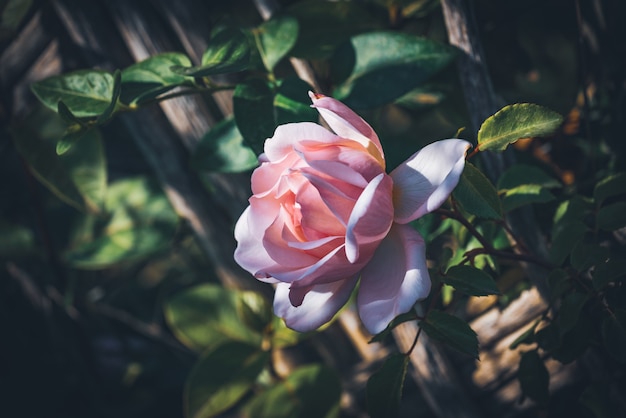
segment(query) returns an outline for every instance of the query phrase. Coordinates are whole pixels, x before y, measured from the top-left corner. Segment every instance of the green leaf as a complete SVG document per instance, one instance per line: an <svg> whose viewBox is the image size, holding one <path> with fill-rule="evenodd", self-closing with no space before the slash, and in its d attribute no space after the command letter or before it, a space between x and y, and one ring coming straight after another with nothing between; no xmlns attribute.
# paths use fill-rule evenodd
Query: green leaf
<svg viewBox="0 0 626 418"><path fill-rule="evenodd" d="M610 204L603 207L598 211L596 221L599 228L604 230L611 231L622 228L622 227L626 226L626 202L623 201Z"/></svg>
<svg viewBox="0 0 626 418"><path fill-rule="evenodd" d="M290 418L294 417L303 418L337 418L339 414L339 403L341 391L341 384L335 373L329 368L323 365L316 364L301 367L295 370L282 382L256 396L246 405L242 409L244 418Z"/></svg>
<svg viewBox="0 0 626 418"><path fill-rule="evenodd" d="M111 95L109 106L99 115L96 122L100 125L108 121L116 111L121 93L122 82L121 81L121 71L116 70L113 75L114 83L113 81L112 97Z"/></svg>
<svg viewBox="0 0 626 418"><path fill-rule="evenodd" d="M515 350L519 345L524 344L533 344L535 341L535 331L540 320L536 320L531 327L518 336L509 346L509 350Z"/></svg>
<svg viewBox="0 0 626 418"><path fill-rule="evenodd" d="M273 320L273 312L271 303L261 294L251 291L241 291L237 293L236 304L237 316L247 328L262 334Z"/></svg>
<svg viewBox="0 0 626 418"><path fill-rule="evenodd" d="M258 79L252 79L244 83L239 84L235 89L233 99L234 115L237 126L243 137L246 144L252 148L257 155L262 153L264 144L266 139L272 136L276 126L274 116L273 107L274 97L270 89L266 83Z"/></svg>
<svg viewBox="0 0 626 418"><path fill-rule="evenodd" d="M181 53L163 53L151 57L128 67L122 71L122 87L121 102L129 104L142 103L157 97L162 94L178 86L189 85L193 84L192 79L172 71L172 67L187 67L191 66L191 61L187 56Z"/></svg>
<svg viewBox="0 0 626 418"><path fill-rule="evenodd" d="M569 331L560 333L560 342L557 348L553 349L550 354L556 360L564 364L568 364L581 358L589 346L592 341L594 336L597 332L597 324L594 324L588 315L580 315L578 319Z"/></svg>
<svg viewBox="0 0 626 418"><path fill-rule="evenodd" d="M498 180L497 186L498 190L508 190L523 185L536 185L548 188L558 188L562 187L562 184L539 167L525 164L515 164L504 172Z"/></svg>
<svg viewBox="0 0 626 418"><path fill-rule="evenodd" d="M403 354L395 354L387 358L381 369L371 375L367 383L367 408L371 418L387 418L396 417L399 409L404 382L409 362L409 357Z"/></svg>
<svg viewBox="0 0 626 418"><path fill-rule="evenodd" d="M561 265L576 246L583 238L588 229L586 225L581 221L563 224L562 224L553 232L550 250L550 261L556 265Z"/></svg>
<svg viewBox="0 0 626 418"><path fill-rule="evenodd" d="M318 112L311 106L311 102L308 96L308 91L313 90L309 84L297 77L288 77L282 81L274 99L274 107L276 115L276 124L279 125L295 122L317 122L319 118Z"/></svg>
<svg viewBox="0 0 626 418"><path fill-rule="evenodd" d="M588 295L578 292L574 292L567 295L563 298L559 312L558 325L560 334L562 335L574 328L578 321L585 304L589 298Z"/></svg>
<svg viewBox="0 0 626 418"><path fill-rule="evenodd" d="M458 185L453 191L453 195L465 211L482 218L491 219L502 219L502 209L500 200L493 185L474 165L466 162L465 167Z"/></svg>
<svg viewBox="0 0 626 418"><path fill-rule="evenodd" d="M170 205L169 201L158 186L144 177L121 179L108 187L106 199L106 211L109 215L107 218L83 219L81 224L88 230L77 231L76 236L81 238L74 241L64 255L65 260L76 268L87 269L101 269L124 263L136 261L166 249L178 223L178 217ZM79 142L70 152L81 144L89 142L85 140ZM94 215L87 215L88 218Z"/></svg>
<svg viewBox="0 0 626 418"><path fill-rule="evenodd" d="M325 59L330 57L337 46L346 41L353 35L377 29L386 24L385 13L371 13L360 3L349 1L335 1L305 0L296 2L285 9L286 13L296 18L299 25L298 39L292 50L292 55L302 58L313 59Z"/></svg>
<svg viewBox="0 0 626 418"><path fill-rule="evenodd" d="M6 222L5 220L0 220L0 257L7 259L32 255L35 253L36 246L35 243L35 236L32 230L22 225L17 225L13 223Z"/></svg>
<svg viewBox="0 0 626 418"><path fill-rule="evenodd" d="M570 260L572 267L582 272L598 264L604 263L609 257L609 249L603 246L596 244L587 244L583 242L578 242L574 247L571 253Z"/></svg>
<svg viewBox="0 0 626 418"><path fill-rule="evenodd" d="M549 374L542 359L538 355L537 351L530 351L522 354L519 367L518 378L524 395L532 399L538 404L542 406L546 406L549 400Z"/></svg>
<svg viewBox="0 0 626 418"><path fill-rule="evenodd" d="M395 104L399 105L406 108L414 110L422 110L431 108L441 103L451 91L450 87L446 85L442 84L427 83L415 88L395 100Z"/></svg>
<svg viewBox="0 0 626 418"><path fill-rule="evenodd" d="M287 15L276 16L265 22L252 31L254 35L260 55L267 70L271 72L279 61L288 53L295 44L298 37L298 23L296 19Z"/></svg>
<svg viewBox="0 0 626 418"><path fill-rule="evenodd" d="M213 172L224 172L228 173L241 172L252 169L258 165L258 160L253 150L245 144L243 138L238 129L233 118L229 118L220 122L204 135L200 141L192 156L191 162L193 167L198 170L205 170Z"/></svg>
<svg viewBox="0 0 626 418"><path fill-rule="evenodd" d="M178 74L195 77L203 77L218 74L230 73L243 71L248 68L250 61L250 47L247 36L239 29L232 27L221 27L214 31L202 58L202 65L198 67L194 67L186 68L182 66L175 66L171 69Z"/></svg>
<svg viewBox="0 0 626 418"><path fill-rule="evenodd" d="M337 50L332 62L336 78L348 77L336 88L333 95L350 107L357 108L366 108L379 106L394 101L421 84L450 63L456 55L456 50L450 46L419 37L399 32L371 32L352 37L349 42Z"/></svg>
<svg viewBox="0 0 626 418"><path fill-rule="evenodd" d="M251 297L244 293L211 284L202 284L177 293L166 302L164 309L165 317L175 336L185 345L197 351L210 350L225 341L232 340L246 342L257 346L261 345L261 335L244 323L243 315L252 314L252 312L243 312L244 299Z"/></svg>
<svg viewBox="0 0 626 418"><path fill-rule="evenodd" d="M257 377L269 362L270 352L261 351L259 347L236 341L228 341L209 351L203 355L193 368L185 385L184 396L185 416L191 418L206 418L215 416L231 407L245 395L251 388Z"/></svg>
<svg viewBox="0 0 626 418"><path fill-rule="evenodd" d="M272 322L271 345L275 349L290 347L295 345L309 337L312 333L302 333L294 331L287 327L281 318L274 316Z"/></svg>
<svg viewBox="0 0 626 418"><path fill-rule="evenodd" d="M10 38L19 27L32 5L32 0L5 0L0 3L0 41Z"/></svg>
<svg viewBox="0 0 626 418"><path fill-rule="evenodd" d="M32 84L31 89L43 104L57 112L59 101L63 101L72 114L79 118L99 116L109 108L114 91L114 78L110 73L98 70L82 70L48 78Z"/></svg>
<svg viewBox="0 0 626 418"><path fill-rule="evenodd" d="M36 178L64 202L80 210L88 210L95 213L99 213L104 205L107 178L106 165L106 158L99 131L92 129L84 133L85 137L67 152L62 155L57 155L57 148L56 144L65 133L66 125L57 114L50 112L43 107L28 116L23 125L17 126L12 132L16 148L20 154L27 162Z"/></svg>
<svg viewBox="0 0 626 418"><path fill-rule="evenodd" d="M593 197L597 205L601 205L604 200L610 197L620 195L626 193L626 173L620 172L605 178L596 184L593 193Z"/></svg>
<svg viewBox="0 0 626 418"><path fill-rule="evenodd" d="M622 309L616 309L612 315L610 315L603 320L601 333L602 331L603 342L608 352L618 361L622 363L626 363L626 310Z"/></svg>
<svg viewBox="0 0 626 418"><path fill-rule="evenodd" d="M483 151L487 150L502 151L510 144L522 138L544 136L550 134L559 127L563 119L561 115L549 109L533 104L525 103L506 106L493 115L486 119L481 126L478 135L478 143L477 148Z"/></svg>
<svg viewBox="0 0 626 418"><path fill-rule="evenodd" d="M595 290L600 290L610 283L626 275L626 260L611 258L602 263L598 264L592 272L592 277L593 285Z"/></svg>
<svg viewBox="0 0 626 418"><path fill-rule="evenodd" d="M570 288L569 277L568 273L562 269L553 269L548 275L547 282L550 294L550 302L554 303Z"/></svg>
<svg viewBox="0 0 626 418"><path fill-rule="evenodd" d="M539 203L545 203L555 199L554 195L543 187L535 184L524 184L504 191L502 198L503 211L508 212L525 205Z"/></svg>
<svg viewBox="0 0 626 418"><path fill-rule="evenodd" d="M445 283L466 294L476 296L498 295L500 292L495 282L491 276L483 271L467 265L458 265L450 268L442 278Z"/></svg>
<svg viewBox="0 0 626 418"><path fill-rule="evenodd" d="M445 313L441 311L433 310L428 315L426 319L420 322L419 326L432 338L441 342L463 353L478 359L478 342L476 334L465 321L455 316Z"/></svg>

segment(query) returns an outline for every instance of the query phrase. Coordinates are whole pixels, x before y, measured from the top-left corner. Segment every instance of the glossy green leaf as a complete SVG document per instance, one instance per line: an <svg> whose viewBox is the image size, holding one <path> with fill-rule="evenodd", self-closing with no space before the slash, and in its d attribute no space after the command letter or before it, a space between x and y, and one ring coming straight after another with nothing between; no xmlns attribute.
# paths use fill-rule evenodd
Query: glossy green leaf
<svg viewBox="0 0 626 418"><path fill-rule="evenodd" d="M532 399L539 405L544 406L548 403L549 397L549 374L543 361L539 356L537 351L530 351L522 354L519 367L518 378L524 395Z"/></svg>
<svg viewBox="0 0 626 418"><path fill-rule="evenodd" d="M247 36L239 29L232 27L222 27L214 31L202 58L202 65L198 67L192 67L188 68L181 66L175 66L171 69L177 73L183 75L197 77L203 77L211 75L237 72L242 71L248 68L250 61L250 47Z"/></svg>
<svg viewBox="0 0 626 418"><path fill-rule="evenodd" d="M287 15L273 17L252 31L254 35L260 55L267 70L271 72L279 61L288 53L295 44L298 38L298 23L296 19Z"/></svg>
<svg viewBox="0 0 626 418"><path fill-rule="evenodd" d="M245 293L227 289L217 285L209 284L202 284L177 293L167 301L164 309L166 319L175 336L185 345L197 351L210 350L225 341L232 340L246 342L260 347L261 341L261 335L246 324L242 314L250 315L254 312L243 312L241 304L245 303L241 298L248 298ZM257 318L254 322L261 322L263 318Z"/></svg>
<svg viewBox="0 0 626 418"><path fill-rule="evenodd" d="M274 116L273 107L274 97L270 89L266 83L258 79L252 79L244 83L239 84L235 89L233 99L234 115L237 126L243 137L246 144L251 147L257 155L262 153L264 144L266 139L272 136L276 126Z"/></svg>
<svg viewBox="0 0 626 418"><path fill-rule="evenodd" d="M185 385L184 398L185 416L189 418L206 418L215 416L230 408L250 390L257 377L269 362L270 354L256 346L237 341L227 341L204 354L193 368Z"/></svg>
<svg viewBox="0 0 626 418"><path fill-rule="evenodd" d="M464 265L458 265L450 268L442 278L445 283L468 295L479 296L485 296L495 294L501 294L495 282L491 276L485 272L472 266Z"/></svg>
<svg viewBox="0 0 626 418"><path fill-rule="evenodd" d="M87 135L93 129L85 126L77 125L71 125L66 131L58 141L55 148L56 152L59 156L63 155L81 139Z"/></svg>
<svg viewBox="0 0 626 418"><path fill-rule="evenodd" d="M284 381L257 395L242 409L242 417L247 418L290 418L294 417L303 418L339 418L339 403L341 391L341 384L335 373L329 368L323 365L316 364L301 367L291 372Z"/></svg>
<svg viewBox="0 0 626 418"><path fill-rule="evenodd" d="M302 122L306 121L313 122L317 122L319 118L317 110L311 107L311 102L307 92L313 90L309 84L297 77L288 77L282 81L274 99L274 106L277 125L295 122Z"/></svg>
<svg viewBox="0 0 626 418"><path fill-rule="evenodd" d="M617 360L623 363L626 363L626 310L622 309L616 309L615 311L604 319L602 325L602 334L604 345L609 353Z"/></svg>
<svg viewBox="0 0 626 418"><path fill-rule="evenodd" d="M456 55L456 50L448 45L438 43L428 39L398 32L372 32L352 37L349 42L337 50L332 63L336 77L340 79L347 77L335 90L333 95L353 108L366 108L379 106L394 101L421 84L434 74L449 64Z"/></svg>
<svg viewBox="0 0 626 418"><path fill-rule="evenodd" d="M237 315L243 324L250 329L259 333L263 333L267 329L268 325L272 323L273 319L273 313L271 301L269 301L261 294L251 291L241 291L237 293L236 305Z"/></svg>
<svg viewBox="0 0 626 418"><path fill-rule="evenodd" d="M597 184L594 189L593 194L594 199L599 206L604 200L610 197L619 195L626 194L626 173L620 172L605 178L599 182Z"/></svg>
<svg viewBox="0 0 626 418"><path fill-rule="evenodd" d="M56 144L65 133L66 125L58 115L42 108L37 110L27 118L24 124L17 127L12 131L16 148L28 164L36 178L62 200L78 209L100 212L104 204L107 183L106 158L100 134L96 129L92 129L87 132L81 141L61 156L57 155Z"/></svg>
<svg viewBox="0 0 626 418"><path fill-rule="evenodd" d="M399 409L404 382L409 362L409 357L403 354L395 354L386 359L381 369L371 375L367 383L367 408L371 418L389 418L396 417Z"/></svg>
<svg viewBox="0 0 626 418"><path fill-rule="evenodd" d="M97 121L98 124L102 124L107 122L112 116L116 110L118 105L121 92L122 85L121 78L121 71L116 70L113 75L113 84L112 93L108 107L98 116Z"/></svg>
<svg viewBox="0 0 626 418"><path fill-rule="evenodd" d="M500 200L493 185L486 177L486 176L470 163L466 163L465 168L463 172L458 185L453 192L453 196L457 200L464 210L479 217L489 219L502 219L502 208Z"/></svg>
<svg viewBox="0 0 626 418"><path fill-rule="evenodd" d="M205 170L215 172L240 172L252 169L258 165L258 160L253 150L244 143L243 137L237 128L233 118L229 118L217 124L203 136L193 154L191 160L193 167L199 170Z"/></svg>
<svg viewBox="0 0 626 418"><path fill-rule="evenodd" d="M163 250L167 247L178 222L178 217L170 205L169 201L158 186L142 177L122 179L109 186L106 197L106 212L110 215L106 218L100 217L88 223L86 219L80 224L89 229L85 231L77 231L75 235L84 238L73 242L64 256L65 260L76 268L87 269L97 269L110 267L122 263L136 261ZM89 142L84 140L78 143L70 152L74 151L80 144Z"/></svg>
<svg viewBox="0 0 626 418"><path fill-rule="evenodd" d="M163 53L151 57L128 67L122 71L122 86L121 101L126 104L141 103L152 99L176 87L193 83L192 79L172 71L172 67L180 66L185 67L191 66L191 61L187 56L181 53Z"/></svg>
<svg viewBox="0 0 626 418"><path fill-rule="evenodd" d="M51 109L57 111L59 101L63 101L70 111L77 117L92 117L101 115L109 108L114 91L114 78L110 73L99 70L82 70L48 78L32 84L31 89L41 102Z"/></svg>
<svg viewBox="0 0 626 418"><path fill-rule="evenodd" d="M603 230L612 231L622 228L626 226L626 202L623 201L610 204L603 207L597 212L597 226Z"/></svg>
<svg viewBox="0 0 626 418"><path fill-rule="evenodd" d="M286 13L296 18L299 25L298 39L292 50L294 56L310 59L325 59L330 57L337 46L346 41L353 35L381 28L386 23L384 13L371 13L361 3L350 1L306 0L296 2L285 9Z"/></svg>
<svg viewBox="0 0 626 418"><path fill-rule="evenodd" d="M441 342L463 353L478 359L478 342L476 334L465 321L457 317L441 311L433 310L428 315L426 319L420 322L419 326L432 338Z"/></svg>
<svg viewBox="0 0 626 418"><path fill-rule="evenodd" d="M524 103L510 105L503 108L495 114L484 121L478 133L478 143L477 148L483 151L486 150L503 151L509 144L513 143L522 138L544 136L552 133L559 127L563 119L561 115L549 109L530 103Z"/></svg>
<svg viewBox="0 0 626 418"><path fill-rule="evenodd" d="M551 262L557 265L561 265L576 246L583 238L588 229L586 225L581 221L579 221L560 225L553 231L549 257Z"/></svg>

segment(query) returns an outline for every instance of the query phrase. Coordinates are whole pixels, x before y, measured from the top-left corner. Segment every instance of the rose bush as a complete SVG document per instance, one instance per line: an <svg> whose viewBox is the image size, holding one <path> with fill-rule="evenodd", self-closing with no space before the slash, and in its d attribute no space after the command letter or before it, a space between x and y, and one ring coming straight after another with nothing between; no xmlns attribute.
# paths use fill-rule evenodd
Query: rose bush
<svg viewBox="0 0 626 418"><path fill-rule="evenodd" d="M465 155L471 144L459 139L443 140L430 144L412 156L389 174L385 173L385 160L381 143L371 126L345 105L333 98L311 93L312 102L334 133L319 125L308 122L286 124L278 127L273 137L266 140L263 153L259 158L260 165L252 174L252 195L249 205L236 224L235 237L238 243L234 259L259 280L276 284L274 310L290 328L300 331L310 331L329 321L346 302L360 278L357 300L359 314L366 328L374 334L383 330L394 317L411 309L415 302L426 297L430 290L430 280L426 264L424 240L408 223L439 207L457 184L464 167Z"/></svg>

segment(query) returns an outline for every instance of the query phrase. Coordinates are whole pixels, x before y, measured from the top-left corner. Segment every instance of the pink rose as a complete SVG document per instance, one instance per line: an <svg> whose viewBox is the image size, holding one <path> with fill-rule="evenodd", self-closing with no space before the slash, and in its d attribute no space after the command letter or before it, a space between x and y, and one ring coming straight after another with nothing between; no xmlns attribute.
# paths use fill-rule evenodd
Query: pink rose
<svg viewBox="0 0 626 418"><path fill-rule="evenodd" d="M357 301L360 316L367 329L374 334L383 330L394 317L411 309L415 302L428 296L431 286L425 259L425 246L422 237L407 223L439 207L458 183L470 143L456 138L432 143L415 154L389 174L385 172L384 152L377 135L367 123L344 104L332 98L310 93L313 103L334 133L317 124L306 122L278 126L273 137L265 142L264 153L258 158L261 164L252 175L252 195L249 205L236 224L235 237L238 243L234 260L260 280L276 284L274 311L289 327L298 331L310 331L329 321L346 302L360 277Z"/></svg>

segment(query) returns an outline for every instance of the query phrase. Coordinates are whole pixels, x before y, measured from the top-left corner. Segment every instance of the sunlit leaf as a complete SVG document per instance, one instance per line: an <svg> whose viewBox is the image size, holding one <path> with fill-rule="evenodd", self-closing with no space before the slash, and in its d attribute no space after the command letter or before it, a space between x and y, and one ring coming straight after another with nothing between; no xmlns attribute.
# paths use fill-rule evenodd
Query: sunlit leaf
<svg viewBox="0 0 626 418"><path fill-rule="evenodd" d="M438 43L428 39L398 32L372 32L351 37L351 41L338 49L332 63L337 78L344 82L334 90L334 96L343 101L349 106L356 108L376 107L394 101L421 84L434 74L449 64L456 55L456 50L448 45Z"/></svg>
<svg viewBox="0 0 626 418"><path fill-rule="evenodd" d="M244 418L289 418L293 417L312 418L337 418L339 414L339 403L341 391L341 384L335 373L327 367L322 365L311 365L301 367L291 372L284 381L257 395L243 408L242 413Z"/></svg>
<svg viewBox="0 0 626 418"><path fill-rule="evenodd" d="M63 201L81 210L100 212L104 204L107 183L106 158L99 131L94 129L84 132L84 137L62 155L57 155L57 142L65 135L66 125L58 115L41 108L37 110L27 118L25 122L12 131L16 148L28 164L37 178L49 189Z"/></svg>
<svg viewBox="0 0 626 418"><path fill-rule="evenodd" d="M523 393L530 398L542 406L546 405L549 399L549 374L542 359L538 355L537 351L530 351L522 354L519 367L518 376Z"/></svg>
<svg viewBox="0 0 626 418"><path fill-rule="evenodd" d="M594 189L593 194L594 199L599 206L603 201L609 197L626 194L626 173L620 172L605 178L599 182L597 184Z"/></svg>
<svg viewBox="0 0 626 418"><path fill-rule="evenodd" d="M481 218L492 219L500 219L502 216L502 209L500 200L492 183L475 166L470 163L466 163L464 170L458 185L453 192L453 196L466 211Z"/></svg>
<svg viewBox="0 0 626 418"><path fill-rule="evenodd" d="M266 139L272 136L276 126L274 117L273 106L274 96L266 83L258 79L253 79L238 85L235 90L233 99L234 115L237 126L243 137L246 144L252 148L257 155L263 152L263 147Z"/></svg>
<svg viewBox="0 0 626 418"><path fill-rule="evenodd" d="M109 108L114 90L114 78L110 73L99 70L79 70L79 71L51 77L32 84L31 89L41 102L51 109L57 111L59 100L63 102L76 117L89 117L98 116Z"/></svg>
<svg viewBox="0 0 626 418"><path fill-rule="evenodd" d="M485 272L472 266L464 265L458 265L450 268L442 278L445 283L466 294L476 296L485 296L495 294L501 294L495 282L491 276Z"/></svg>
<svg viewBox="0 0 626 418"><path fill-rule="evenodd" d="M522 138L544 136L552 133L559 127L563 119L561 115L549 109L530 103L524 103L510 105L503 108L495 114L484 121L478 133L478 143L477 148L481 150L486 150L503 151L509 144L513 143Z"/></svg>
<svg viewBox="0 0 626 418"><path fill-rule="evenodd" d="M92 237L88 240L73 242L70 248L65 254L66 261L76 268L91 269L100 269L126 262L137 261L166 248L176 227L178 217L170 205L169 201L158 186L144 178L140 177L120 180L110 185L107 191L106 202L106 211L110 216L106 218L98 218L97 222L83 223L91 228L90 233L82 233L78 236ZM71 149L70 153L81 144L88 142L83 140Z"/></svg>
<svg viewBox="0 0 626 418"><path fill-rule="evenodd" d="M172 70L177 73L183 75L197 77L203 77L211 75L229 73L242 71L248 68L250 61L250 47L246 35L239 29L232 27L222 27L214 31L202 58L202 65L198 67L173 66Z"/></svg>
<svg viewBox="0 0 626 418"><path fill-rule="evenodd" d="M170 68L178 66L186 67L191 66L191 61L187 56L181 53L164 53L156 55L125 68L122 72L122 88L121 101L128 104L145 102L158 96L176 87L192 83L192 79L176 73Z"/></svg>
<svg viewBox="0 0 626 418"><path fill-rule="evenodd" d="M265 22L253 31L257 44L258 50L266 68L271 72L276 65L291 49L295 44L298 38L298 23L296 19L287 15L277 16Z"/></svg>
<svg viewBox="0 0 626 418"><path fill-rule="evenodd" d="M217 124L203 136L194 152L192 156L192 163L193 167L199 170L205 170L215 172L242 172L253 168L258 165L257 157L250 147L244 144L243 137L237 128L233 118L229 118Z"/></svg>
<svg viewBox="0 0 626 418"><path fill-rule="evenodd" d="M286 348L295 345L309 337L313 333L303 333L294 331L286 326L283 319L275 316L272 322L271 345L275 348Z"/></svg>
<svg viewBox="0 0 626 418"><path fill-rule="evenodd" d="M503 194L502 199L503 211L508 212L522 206L530 204L546 203L555 199L555 196L545 188L539 185L533 184L527 184L508 189Z"/></svg>
<svg viewBox="0 0 626 418"><path fill-rule="evenodd" d="M230 340L240 341L259 346L261 342L261 335L246 324L242 317L243 312L241 304L246 302L239 300L246 297L245 293L227 289L217 285L209 284L203 284L184 290L173 295L167 302L164 308L166 318L169 326L180 341L187 346L197 351L210 350L225 341ZM253 312L245 312L249 317L253 317ZM257 318L254 322L261 322L263 318Z"/></svg>
<svg viewBox="0 0 626 418"><path fill-rule="evenodd" d="M478 342L476 334L465 321L457 317L441 311L433 310L428 314L427 318L418 324L430 337L443 343L463 353L478 359Z"/></svg>
<svg viewBox="0 0 626 418"><path fill-rule="evenodd" d="M370 417L375 418L389 418L396 417L399 409L402 391L409 361L409 356L402 354L395 354L387 358L380 370L371 375L367 383L367 407Z"/></svg>
<svg viewBox="0 0 626 418"><path fill-rule="evenodd" d="M249 391L258 376L269 361L269 352L261 351L259 347L242 342L234 341L228 341L205 353L196 364L190 374L185 386L184 397L185 415L189 418L206 418L215 416L231 407Z"/></svg>

